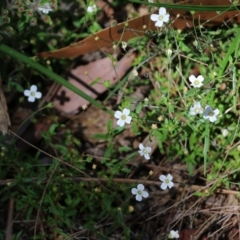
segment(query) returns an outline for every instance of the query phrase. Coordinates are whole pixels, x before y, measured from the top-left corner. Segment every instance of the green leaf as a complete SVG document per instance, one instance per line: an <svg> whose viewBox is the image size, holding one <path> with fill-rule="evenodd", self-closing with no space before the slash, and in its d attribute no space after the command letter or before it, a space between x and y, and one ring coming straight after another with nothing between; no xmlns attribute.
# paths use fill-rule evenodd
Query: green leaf
<svg viewBox="0 0 240 240"><path fill-rule="evenodd" d="M70 194L67 194L67 199L66 197L65 201L67 205L71 205L72 201Z"/></svg>
<svg viewBox="0 0 240 240"><path fill-rule="evenodd" d="M55 131L58 126L58 124L52 124L49 129L48 132L51 136L55 135Z"/></svg>
<svg viewBox="0 0 240 240"><path fill-rule="evenodd" d="M141 102L140 101L137 105L136 109L136 113L139 114L140 114L141 110L142 112L143 103Z"/></svg>
<svg viewBox="0 0 240 240"><path fill-rule="evenodd" d="M121 152L128 152L132 150L133 149L127 146L123 146L125 147L120 147L117 149Z"/></svg>
<svg viewBox="0 0 240 240"><path fill-rule="evenodd" d="M112 120L110 118L107 123L107 128L108 132L111 132L112 128Z"/></svg>
<svg viewBox="0 0 240 240"><path fill-rule="evenodd" d="M60 213L59 209L57 209L54 207L49 207L49 211L54 214L58 216L61 216L61 211Z"/></svg>
<svg viewBox="0 0 240 240"><path fill-rule="evenodd" d="M121 134L125 129L125 127L117 127L117 128L113 130L113 136L116 137L116 136Z"/></svg>
<svg viewBox="0 0 240 240"><path fill-rule="evenodd" d="M109 139L109 135L107 134L95 134L94 133L93 138L97 139L101 139L108 140Z"/></svg>
<svg viewBox="0 0 240 240"><path fill-rule="evenodd" d="M33 208L34 207L30 205L27 211L26 216L26 221L29 221L32 214Z"/></svg>
<svg viewBox="0 0 240 240"><path fill-rule="evenodd" d="M127 168L122 168L121 171L127 173L131 173L131 170Z"/></svg>
<svg viewBox="0 0 240 240"><path fill-rule="evenodd" d="M113 148L114 147L113 143L110 143L105 152L104 155L105 158L110 158L112 154Z"/></svg>

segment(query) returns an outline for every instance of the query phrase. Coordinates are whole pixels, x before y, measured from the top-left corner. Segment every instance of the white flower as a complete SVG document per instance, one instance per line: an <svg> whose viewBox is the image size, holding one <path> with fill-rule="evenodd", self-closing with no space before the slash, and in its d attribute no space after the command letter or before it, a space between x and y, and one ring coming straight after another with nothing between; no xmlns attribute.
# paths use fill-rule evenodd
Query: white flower
<svg viewBox="0 0 240 240"><path fill-rule="evenodd" d="M143 184L139 184L138 183L137 188L132 188L131 191L133 195L136 195L136 197L135 197L137 201L142 201L142 197L146 198L150 195L149 194L147 191L144 191L144 186Z"/></svg>
<svg viewBox="0 0 240 240"><path fill-rule="evenodd" d="M162 190L166 190L168 186L170 190L174 185L172 181L173 178L171 174L166 175L168 176L162 175L159 177L160 181L164 182L161 184L161 188Z"/></svg>
<svg viewBox="0 0 240 240"><path fill-rule="evenodd" d="M36 85L32 85L30 88L30 90L24 90L24 95L28 97L28 101L30 102L34 102L35 100L36 99L34 98L39 99L42 97L42 93L41 92L37 92L37 87Z"/></svg>
<svg viewBox="0 0 240 240"><path fill-rule="evenodd" d="M228 135L229 131L226 129L222 129L222 133L223 137L226 137Z"/></svg>
<svg viewBox="0 0 240 240"><path fill-rule="evenodd" d="M190 109L189 114L193 116L197 115L198 114L202 114L203 113L203 109L200 103L201 102L194 102L194 105L190 107Z"/></svg>
<svg viewBox="0 0 240 240"><path fill-rule="evenodd" d="M148 0L148 2L153 3L153 0Z"/></svg>
<svg viewBox="0 0 240 240"><path fill-rule="evenodd" d="M199 75L197 78L193 75L192 74L189 78L189 80L191 83L190 85L194 87L195 88L199 88L203 85L202 81L203 83L204 79L202 75Z"/></svg>
<svg viewBox="0 0 240 240"><path fill-rule="evenodd" d="M122 41L121 44L122 44L122 48L125 50L126 50L127 44L127 42Z"/></svg>
<svg viewBox="0 0 240 240"><path fill-rule="evenodd" d="M122 112L120 111L116 111L114 115L115 118L120 119L117 121L117 125L121 126L121 127L125 125L125 123L130 124L132 119L132 118L133 117L129 116L130 112L130 110L126 108L124 108Z"/></svg>
<svg viewBox="0 0 240 240"><path fill-rule="evenodd" d="M134 66L132 73L134 76L138 76L138 73L135 67Z"/></svg>
<svg viewBox="0 0 240 240"><path fill-rule="evenodd" d="M205 119L209 119L210 122L215 122L217 120L217 116L219 113L220 112L219 109L217 109L213 110L208 104L205 108L205 110L203 114L203 118Z"/></svg>
<svg viewBox="0 0 240 240"><path fill-rule="evenodd" d="M95 4L91 5L93 6L88 6L87 8L87 12L92 13L97 11L97 8Z"/></svg>
<svg viewBox="0 0 240 240"><path fill-rule="evenodd" d="M178 231L171 230L168 236L169 239L178 238L179 238L179 234Z"/></svg>
<svg viewBox="0 0 240 240"><path fill-rule="evenodd" d="M151 153L151 147L144 147L144 146L141 142L139 145L139 149L141 150L138 151L141 156L145 156L143 157L147 160L151 159L150 158L149 154Z"/></svg>
<svg viewBox="0 0 240 240"><path fill-rule="evenodd" d="M171 49L167 49L166 52L166 53L169 58L172 54L172 50Z"/></svg>
<svg viewBox="0 0 240 240"><path fill-rule="evenodd" d="M155 25L157 27L162 27L164 22L168 22L170 17L171 16L167 13L165 8L164 7L160 7L159 10L159 14L151 14L150 19L155 22L156 22Z"/></svg>
<svg viewBox="0 0 240 240"><path fill-rule="evenodd" d="M44 13L44 14L48 14L50 11L54 11L53 10L50 4L48 3L47 3L40 5L38 8L38 10Z"/></svg>

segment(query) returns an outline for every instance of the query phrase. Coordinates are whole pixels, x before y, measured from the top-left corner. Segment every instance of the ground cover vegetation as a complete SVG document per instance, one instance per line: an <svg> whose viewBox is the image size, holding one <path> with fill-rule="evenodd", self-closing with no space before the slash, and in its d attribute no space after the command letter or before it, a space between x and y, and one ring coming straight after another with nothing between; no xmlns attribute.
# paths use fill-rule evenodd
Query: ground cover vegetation
<svg viewBox="0 0 240 240"><path fill-rule="evenodd" d="M11 0L3 0L0 4L1 9L0 24L0 87L1 125L0 148L0 239L172 239L239 239L239 172L240 168L239 97L239 41L240 37L238 1L211 6L194 1L192 6L166 1L129 1ZM102 85L106 92L92 97L65 79L66 73L80 65L86 65L105 58L109 59L116 78L116 83L106 76L101 83L102 74L91 80L89 86L100 91L97 86ZM104 39L106 47L100 48L94 53L87 53L76 58L66 57L42 58L43 54L69 46L67 51L73 47L77 50L75 43L83 39L93 39L96 44L92 48L100 45L99 30L110 27L121 27L115 23L120 22L133 36L124 38L124 31L119 39L110 41L108 33ZM78 112L72 115L58 111L53 100L49 100L49 93L54 95L52 86L54 82L79 95L89 103L78 106ZM138 29L129 29L130 19L139 16ZM126 57L131 63L124 63L124 74L120 77L117 67ZM213 11L217 16L208 15L195 17L197 11L203 14ZM233 11L235 12L220 22L215 19ZM140 18L143 12L150 25L142 24ZM29 133L39 137L36 142ZM91 78L91 71L83 73ZM91 118L91 109L97 116ZM96 124L99 132L92 131ZM181 15L182 10L188 11L186 15ZM183 26L175 27L181 21ZM11 123L9 127L8 113ZM71 98L66 100L71 103Z"/></svg>

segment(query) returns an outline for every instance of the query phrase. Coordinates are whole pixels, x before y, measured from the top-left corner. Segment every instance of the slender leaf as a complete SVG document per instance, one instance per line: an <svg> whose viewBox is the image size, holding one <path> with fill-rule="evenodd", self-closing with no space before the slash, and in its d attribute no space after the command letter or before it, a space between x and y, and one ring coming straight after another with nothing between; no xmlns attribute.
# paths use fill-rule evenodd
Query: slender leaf
<svg viewBox="0 0 240 240"><path fill-rule="evenodd" d="M216 5L217 6L199 5L195 5L177 4L157 3L146 3L146 1L136 0L130 0L130 2L133 2L141 4L146 4L150 6L163 7L167 8L183 10L194 11L209 11L213 12L220 11L231 11L238 10L240 9L240 5L226 5L222 6Z"/></svg>
<svg viewBox="0 0 240 240"><path fill-rule="evenodd" d="M40 64L34 61L30 58L23 54L6 45L1 43L0 46L0 52L2 52L12 57L38 71L55 81L60 84L82 97L98 108L103 110L112 115L112 112L104 107L102 104L95 100L79 89L77 88L73 85L60 76L56 74Z"/></svg>

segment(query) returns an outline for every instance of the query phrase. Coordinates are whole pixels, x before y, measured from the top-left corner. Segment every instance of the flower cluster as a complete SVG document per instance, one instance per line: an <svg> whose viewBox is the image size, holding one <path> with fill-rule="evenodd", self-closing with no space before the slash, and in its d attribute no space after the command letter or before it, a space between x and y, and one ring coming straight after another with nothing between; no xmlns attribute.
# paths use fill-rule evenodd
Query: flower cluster
<svg viewBox="0 0 240 240"><path fill-rule="evenodd" d="M197 115L198 114L202 114L204 119L208 119L210 122L214 122L217 120L217 116L219 113L220 112L219 109L217 109L213 110L211 106L208 105L203 109L200 102L194 102L194 104L190 107L189 114L193 116ZM196 77L193 75L192 74L189 78L189 80L191 83L190 85L194 87L195 88L199 88L203 85L204 77L201 75L200 75L197 77Z"/></svg>
<svg viewBox="0 0 240 240"><path fill-rule="evenodd" d="M220 112L219 109L214 109L210 106L206 105L204 109L199 101L195 101L189 110L189 115L193 116L200 115L205 119L209 120L211 122L215 122ZM155 22L155 27L163 27L165 23L168 23L170 19L170 15L167 12L165 8L161 7L160 6L158 14L151 14L150 19ZM122 127L126 124L131 124L132 118L130 110L131 109L125 108L121 111L117 110L114 115L117 120L117 125ZM149 194L145 188L144 184L138 184L137 187L131 188L131 193L134 195L136 200L140 202L144 198L148 198ZM174 187L173 177L169 172L168 174L159 176L160 183L160 189L164 190L171 189ZM151 159L152 148L150 146L146 146L144 143L140 143L138 152L140 156L145 158L146 161ZM196 76L193 75L189 76L190 86L194 88L201 88L204 83L204 78L202 75ZM180 237L180 236L177 230L171 230L167 237L170 239L176 239ZM172 50L167 48L166 53L167 57L170 58L172 54ZM223 136L229 135L227 129L223 129L222 132ZM132 72L132 75L136 77L138 73L135 67ZM125 50L127 46L127 42L122 42L122 48ZM158 128L156 124L152 124L152 129L156 129ZM150 177L153 173L152 171L149 174ZM149 2L153 2L152 0L148 0Z"/></svg>
<svg viewBox="0 0 240 240"><path fill-rule="evenodd" d="M211 122L215 122L217 120L217 116L220 112L219 109L217 109L213 110L212 107L211 108L208 104L205 108L205 111L202 107L200 102L196 102L190 107L189 114L193 116L194 116L198 114L202 114L204 119L208 119Z"/></svg>
<svg viewBox="0 0 240 240"><path fill-rule="evenodd" d="M136 200L138 201L142 201L142 197L147 198L149 196L148 192L144 191L144 187L145 188L143 184L139 184L138 183L137 188L132 188L131 192L132 192L133 195L136 195ZM172 183L173 178L171 174L166 175L168 176L162 175L160 175L159 180L163 182L162 183L160 187L162 190L166 190L167 188L171 189L174 185L173 181Z"/></svg>
<svg viewBox="0 0 240 240"><path fill-rule="evenodd" d="M149 193L145 190L145 186L142 184L138 184L136 188L132 188L131 191L132 194L135 195L135 199L140 202L143 198L147 198L149 197ZM173 178L171 174L166 175L168 176L162 175L160 175L159 180L163 182L162 183L160 187L162 190L166 190L167 188L171 189L174 185L173 181L172 183ZM179 236L178 231L171 230L168 236L169 239L178 238L179 238ZM143 148L143 145L142 146ZM152 173L151 174L152 176Z"/></svg>

